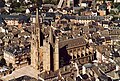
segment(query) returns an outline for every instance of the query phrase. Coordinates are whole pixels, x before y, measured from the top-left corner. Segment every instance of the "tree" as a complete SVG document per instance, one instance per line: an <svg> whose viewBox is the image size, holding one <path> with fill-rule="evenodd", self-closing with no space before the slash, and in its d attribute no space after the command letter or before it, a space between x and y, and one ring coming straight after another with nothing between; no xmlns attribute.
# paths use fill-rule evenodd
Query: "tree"
<svg viewBox="0 0 120 81"><path fill-rule="evenodd" d="M120 5L120 3L114 3L113 7L116 8Z"/></svg>
<svg viewBox="0 0 120 81"><path fill-rule="evenodd" d="M44 0L44 3L47 4L56 4L54 5L58 4L58 0Z"/></svg>
<svg viewBox="0 0 120 81"><path fill-rule="evenodd" d="M118 5L117 8L119 11L120 13L120 5Z"/></svg>
<svg viewBox="0 0 120 81"><path fill-rule="evenodd" d="M9 6L12 8L20 7L21 5L22 4L18 2L14 2Z"/></svg>
<svg viewBox="0 0 120 81"><path fill-rule="evenodd" d="M110 14L117 15L119 14L119 10L117 9L111 9Z"/></svg>

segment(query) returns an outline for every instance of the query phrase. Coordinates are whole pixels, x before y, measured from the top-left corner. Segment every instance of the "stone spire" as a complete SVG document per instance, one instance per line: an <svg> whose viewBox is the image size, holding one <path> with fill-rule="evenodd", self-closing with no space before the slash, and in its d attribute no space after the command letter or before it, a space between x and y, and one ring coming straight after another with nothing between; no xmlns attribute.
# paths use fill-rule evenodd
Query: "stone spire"
<svg viewBox="0 0 120 81"><path fill-rule="evenodd" d="M40 41L41 43L40 39L41 41L40 35L41 37L40 32L41 34L41 29L39 17L39 10L40 9L36 8L36 18L35 29L35 33L37 37L38 45L38 49L41 45Z"/></svg>
<svg viewBox="0 0 120 81"><path fill-rule="evenodd" d="M32 34L31 47L31 64L35 69L39 69L40 65L40 60L41 50L40 52L41 42L40 44L41 40L41 34L40 36L41 30L41 26L43 25L40 24L39 15L39 10L37 6L36 11L36 21Z"/></svg>

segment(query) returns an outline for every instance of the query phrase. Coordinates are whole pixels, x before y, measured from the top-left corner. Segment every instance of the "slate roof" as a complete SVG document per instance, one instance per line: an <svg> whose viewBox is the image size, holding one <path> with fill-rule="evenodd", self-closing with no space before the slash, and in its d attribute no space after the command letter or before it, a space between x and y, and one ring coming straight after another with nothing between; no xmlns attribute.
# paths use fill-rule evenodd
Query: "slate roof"
<svg viewBox="0 0 120 81"><path fill-rule="evenodd" d="M17 55L30 52L30 46L29 45L25 47L20 47L16 45L13 46L13 45L6 47L5 51L10 52L10 54L15 55Z"/></svg>
<svg viewBox="0 0 120 81"><path fill-rule="evenodd" d="M2 15L4 14L0 15L0 22L3 18L5 20L15 20L22 21L28 23L29 23L30 18L28 16L24 15ZM1 19L1 18L2 18L2 19Z"/></svg>
<svg viewBox="0 0 120 81"><path fill-rule="evenodd" d="M5 21L4 20L0 14L0 24L4 24L3 23L6 25Z"/></svg>
<svg viewBox="0 0 120 81"><path fill-rule="evenodd" d="M63 19L64 18L69 20L70 19L83 20L104 20L104 17L102 16L80 16L68 15L64 15L60 18Z"/></svg>
<svg viewBox="0 0 120 81"><path fill-rule="evenodd" d="M2 0L0 2L0 8L4 7L5 6L5 2Z"/></svg>
<svg viewBox="0 0 120 81"><path fill-rule="evenodd" d="M75 18L78 20L104 20L104 17L102 16L79 16Z"/></svg>
<svg viewBox="0 0 120 81"><path fill-rule="evenodd" d="M68 19L75 19L76 17L75 16L67 15L63 15L62 14L61 19L65 19L63 18Z"/></svg>
<svg viewBox="0 0 120 81"><path fill-rule="evenodd" d="M3 21L3 19L0 15L0 25Z"/></svg>
<svg viewBox="0 0 120 81"><path fill-rule="evenodd" d="M109 24L109 21L102 21L102 24Z"/></svg>
<svg viewBox="0 0 120 81"><path fill-rule="evenodd" d="M99 9L104 10L106 10L107 6L104 2L103 4L99 6Z"/></svg>
<svg viewBox="0 0 120 81"><path fill-rule="evenodd" d="M4 20L14 20L14 19L18 20L19 15L2 15L4 14L0 15Z"/></svg>
<svg viewBox="0 0 120 81"><path fill-rule="evenodd" d="M21 15L17 18L19 18L19 22L21 22L24 23L22 22L29 23L30 19L31 18L25 15Z"/></svg>
<svg viewBox="0 0 120 81"><path fill-rule="evenodd" d="M116 23L120 23L120 20L115 20L112 22Z"/></svg>
<svg viewBox="0 0 120 81"><path fill-rule="evenodd" d="M87 44L86 40L82 37L78 37L80 38L71 39L63 41L60 41L59 44L59 48L61 48L65 46L67 46L67 50L68 49L76 47L83 46Z"/></svg>
<svg viewBox="0 0 120 81"><path fill-rule="evenodd" d="M56 16L54 12L45 12L47 13L43 13L43 22L46 22L50 23L50 21L55 21L55 18Z"/></svg>
<svg viewBox="0 0 120 81"><path fill-rule="evenodd" d="M94 65L90 63L85 64L83 66L87 68L90 68Z"/></svg>

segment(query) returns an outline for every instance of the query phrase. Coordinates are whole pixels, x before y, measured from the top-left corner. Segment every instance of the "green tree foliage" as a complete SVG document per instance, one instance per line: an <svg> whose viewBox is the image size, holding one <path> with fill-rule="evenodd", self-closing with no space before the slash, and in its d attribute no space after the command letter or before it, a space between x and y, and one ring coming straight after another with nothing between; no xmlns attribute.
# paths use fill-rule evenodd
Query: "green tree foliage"
<svg viewBox="0 0 120 81"><path fill-rule="evenodd" d="M20 7L21 5L21 3L14 1L16 2L14 2L9 6L12 8Z"/></svg>
<svg viewBox="0 0 120 81"><path fill-rule="evenodd" d="M119 14L118 13L112 10L111 9L110 14L115 15Z"/></svg>
<svg viewBox="0 0 120 81"><path fill-rule="evenodd" d="M114 3L114 8L117 8L120 4L120 3Z"/></svg>
<svg viewBox="0 0 120 81"><path fill-rule="evenodd" d="M32 3L35 3L35 0L31 0Z"/></svg>
<svg viewBox="0 0 120 81"><path fill-rule="evenodd" d="M58 0L44 0L44 3L47 4L53 4L57 5L58 4Z"/></svg>
<svg viewBox="0 0 120 81"><path fill-rule="evenodd" d="M22 13L23 11L25 14L25 8L19 7L20 8L16 8L15 11L16 12Z"/></svg>
<svg viewBox="0 0 120 81"><path fill-rule="evenodd" d="M26 4L22 2L13 1L10 6L12 8L11 12L21 12L19 13L25 12L25 10Z"/></svg>
<svg viewBox="0 0 120 81"><path fill-rule="evenodd" d="M119 11L120 13L120 5L118 5L117 8Z"/></svg>

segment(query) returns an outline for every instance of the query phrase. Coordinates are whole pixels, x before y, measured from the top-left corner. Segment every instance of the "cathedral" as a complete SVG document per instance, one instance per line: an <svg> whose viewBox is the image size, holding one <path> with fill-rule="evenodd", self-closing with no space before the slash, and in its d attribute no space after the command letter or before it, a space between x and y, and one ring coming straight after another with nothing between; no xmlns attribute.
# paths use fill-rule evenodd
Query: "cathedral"
<svg viewBox="0 0 120 81"><path fill-rule="evenodd" d="M48 40L47 38L43 39L43 35L41 31L42 27L42 23L40 21L39 15L39 11L37 7L36 12L36 21L35 26L32 33L31 48L31 64L34 68L38 69L42 69L46 71L54 70L52 71L59 69L59 61L58 63L59 59L59 57L58 53L59 55L59 50L58 45L59 39L57 36L54 41L53 32L53 31L51 27L50 27Z"/></svg>
<svg viewBox="0 0 120 81"><path fill-rule="evenodd" d="M55 71L64 66L68 65L72 62L79 61L80 64L84 64L93 61L95 59L94 54L94 48L92 46L88 46L88 42L85 37L81 36L74 38L70 36L74 36L74 31L69 35L65 35L62 33L61 33L57 35L56 36L55 31L59 31L56 29L58 24L62 25L62 20L58 20L61 22L59 23L53 27L52 22L47 26L42 23L42 18L40 14L39 16L39 10L37 7L36 12L36 22L34 26L32 34L31 47L31 66L38 70L43 71ZM63 39L66 38L65 40ZM64 24L63 26L65 26ZM67 37L64 37L65 36Z"/></svg>

